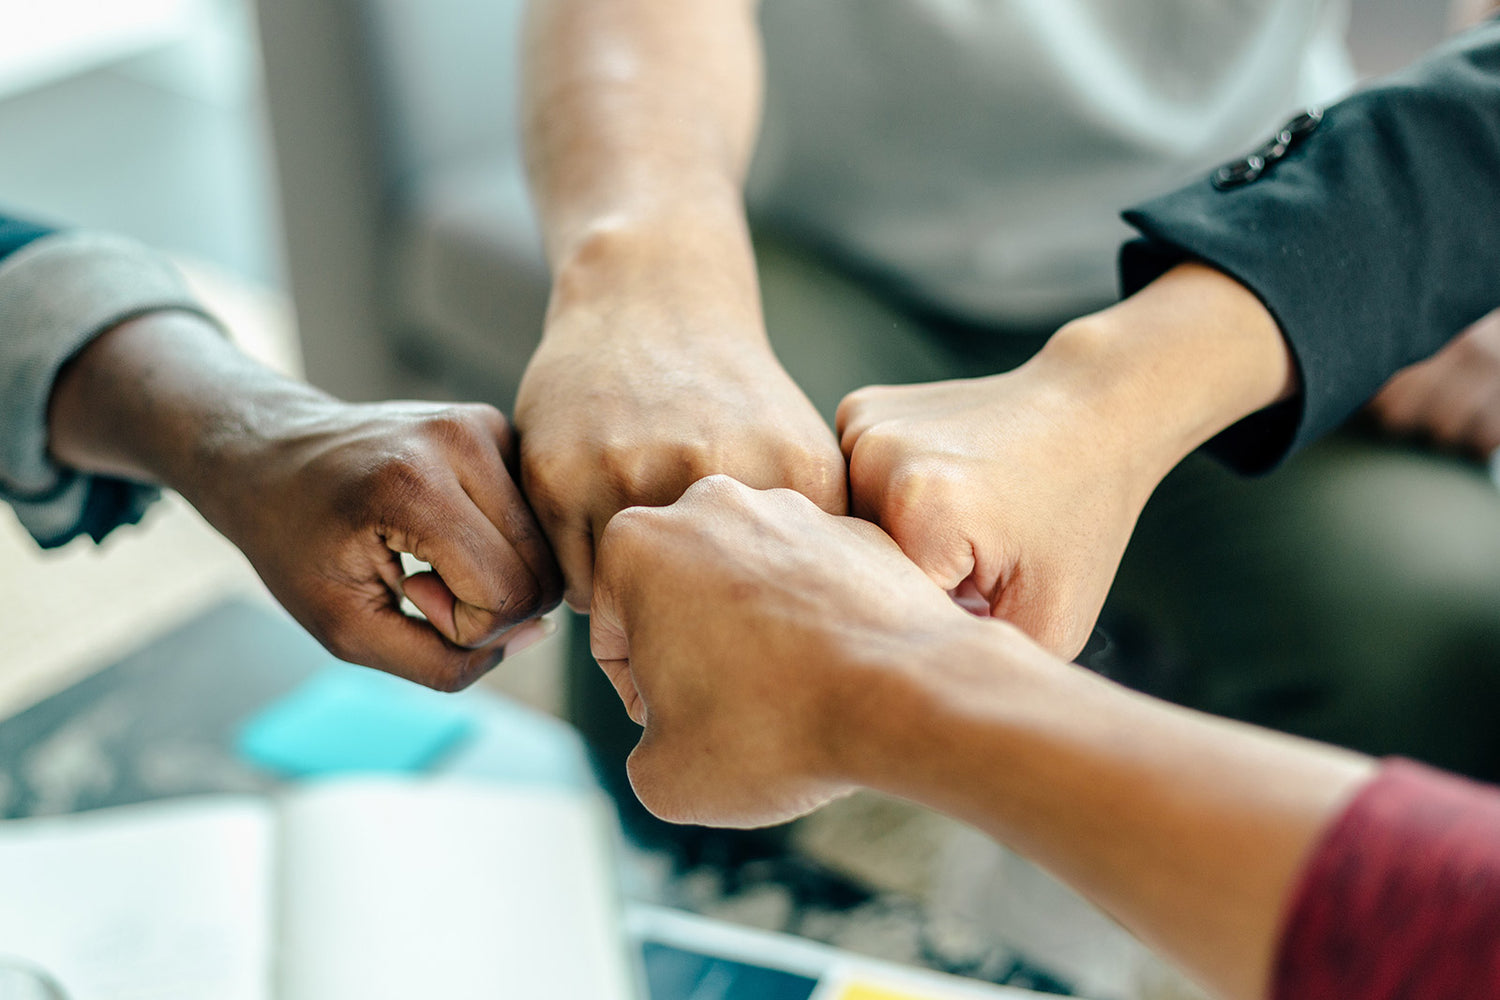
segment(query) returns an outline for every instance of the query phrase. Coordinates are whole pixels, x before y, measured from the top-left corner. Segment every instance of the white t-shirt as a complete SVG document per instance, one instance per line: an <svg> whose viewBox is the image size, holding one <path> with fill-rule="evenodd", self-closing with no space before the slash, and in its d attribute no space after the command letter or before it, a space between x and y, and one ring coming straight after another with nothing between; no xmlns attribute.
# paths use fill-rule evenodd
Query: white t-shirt
<svg viewBox="0 0 1500 1000"><path fill-rule="evenodd" d="M1131 233L1117 218L1123 208L1181 185L1263 142L1293 112L1338 98L1355 80L1344 48L1348 0L763 0L767 86L765 122L750 187L752 207L895 279L909 291L952 311L983 320L1024 324L1070 315L1114 297L1117 248Z"/></svg>

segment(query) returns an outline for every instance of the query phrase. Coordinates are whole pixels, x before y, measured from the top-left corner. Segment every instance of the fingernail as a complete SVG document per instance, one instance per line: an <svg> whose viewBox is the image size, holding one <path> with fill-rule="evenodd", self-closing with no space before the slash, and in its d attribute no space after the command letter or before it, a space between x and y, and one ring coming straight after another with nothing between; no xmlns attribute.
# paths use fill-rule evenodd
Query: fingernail
<svg viewBox="0 0 1500 1000"><path fill-rule="evenodd" d="M542 618L524 624L516 628L503 646L505 658L510 659L530 647L554 634L558 627L554 619Z"/></svg>

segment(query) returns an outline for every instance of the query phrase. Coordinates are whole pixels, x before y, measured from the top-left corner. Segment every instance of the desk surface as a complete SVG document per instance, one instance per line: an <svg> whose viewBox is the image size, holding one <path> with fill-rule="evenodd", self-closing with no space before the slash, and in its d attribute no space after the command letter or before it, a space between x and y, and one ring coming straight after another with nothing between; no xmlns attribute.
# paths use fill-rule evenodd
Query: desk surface
<svg viewBox="0 0 1500 1000"><path fill-rule="evenodd" d="M0 724L0 818L58 814L194 793L269 790L274 783L236 758L231 750L233 733L248 714L284 693L330 662L326 653L271 606L238 599L221 605Z"/></svg>
<svg viewBox="0 0 1500 1000"><path fill-rule="evenodd" d="M128 804L171 796L228 791L273 791L279 783L240 760L231 749L242 721L334 661L276 607L264 601L237 599L219 605L0 723L0 818L56 814ZM710 851L687 868L672 868L671 857L631 851L630 864L648 875L632 879L633 894L649 902L666 903L729 919L751 919L768 901L786 912L781 926L871 953L870 945L904 940L921 947L907 956L886 946L872 953L1020 986L1058 990L1061 983L998 941L985 945L963 934L961 956L928 930L928 916L912 900L888 899L793 853L772 857L735 858ZM459 750L451 763L461 767L466 750Z"/></svg>

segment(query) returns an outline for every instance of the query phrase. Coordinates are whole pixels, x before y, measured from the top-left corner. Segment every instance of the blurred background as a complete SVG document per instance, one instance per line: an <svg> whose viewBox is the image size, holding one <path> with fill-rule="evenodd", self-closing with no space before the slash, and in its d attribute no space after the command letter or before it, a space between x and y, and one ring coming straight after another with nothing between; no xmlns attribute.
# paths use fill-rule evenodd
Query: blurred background
<svg viewBox="0 0 1500 1000"><path fill-rule="evenodd" d="M18 216L127 234L172 253L249 351L347 397L470 396L507 406L539 327L546 287L516 151L513 74L518 0L0 0L0 204ZM83 542L43 556L6 513L0 513L0 721L78 682L139 644L231 596L267 602L249 566L184 504L169 500L138 529L118 532L97 550ZM1447 4L1417 0L1354 0L1350 45L1364 75L1395 69L1440 39L1448 28ZM805 836L826 854L865 841L854 869L889 874L922 835L872 836L897 824L875 807ZM560 642L553 640L505 667L490 683L548 711L558 709ZM755 922L784 903L750 894L720 911ZM1017 882L1041 908L1051 889ZM865 945L886 949L889 919ZM0 765L0 816L12 793ZM697 902L712 910L714 893L703 889Z"/></svg>
<svg viewBox="0 0 1500 1000"><path fill-rule="evenodd" d="M305 366L313 380L348 397L466 394L506 404L537 331L545 288L515 148L513 63L518 0L370 0L364 3L310 3L299 0L0 0L0 202L20 216L125 233L177 255L220 305L251 349L293 371ZM177 511L159 511L144 531L122 532L98 553L80 545L44 560L1 514L0 633L7 637L0 687L18 704L64 682L63 662L76 666L119 640L120 619L184 614L229 579L245 577L237 555ZM1363 74L1395 69L1443 37L1448 5L1404 0L1355 0L1350 43ZM475 371L499 374L475 385ZM137 586L139 565L153 582Z"/></svg>

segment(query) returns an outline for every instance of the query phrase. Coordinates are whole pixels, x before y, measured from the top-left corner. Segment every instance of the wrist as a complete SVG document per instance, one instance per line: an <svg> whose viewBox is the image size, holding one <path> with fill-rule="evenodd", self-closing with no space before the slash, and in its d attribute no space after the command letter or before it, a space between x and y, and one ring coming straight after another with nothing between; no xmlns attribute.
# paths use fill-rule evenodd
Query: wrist
<svg viewBox="0 0 1500 1000"><path fill-rule="evenodd" d="M1084 788L1097 777L1108 755L1097 748L1109 744L1139 698L1043 650L1013 626L996 619L967 618L938 638L924 641L921 656L908 660L907 669L885 670L879 695L849 700L837 733L841 750L831 777L917 802L1006 839L1018 834L1007 819L1015 809L1042 811L1055 808L1060 788Z"/></svg>
<svg viewBox="0 0 1500 1000"><path fill-rule="evenodd" d="M1075 412L1091 422L1099 439L1135 463L1151 488L1182 458L1231 425L1257 411L1296 394L1297 376L1292 354L1273 316L1252 292L1228 276L1202 265L1186 264L1175 269L1132 298L1062 327L1027 367L1036 375L1066 387Z"/></svg>
<svg viewBox="0 0 1500 1000"><path fill-rule="evenodd" d="M609 338L634 335L669 337L709 332L765 339L754 254L742 207L716 204L693 205L693 211L620 213L594 220L566 244L553 263L554 279L544 339L567 338L606 327ZM621 322L620 318L645 311L688 313L701 319L690 324Z"/></svg>
<svg viewBox="0 0 1500 1000"><path fill-rule="evenodd" d="M98 335L61 370L53 386L48 409L49 450L58 461L83 472L117 476L175 488L192 465L196 439L196 414L182 405L181 388L202 373L196 369L197 360L231 350L222 333L202 317L187 313L162 311L131 319Z"/></svg>
<svg viewBox="0 0 1500 1000"><path fill-rule="evenodd" d="M963 709L1010 688L1013 664L1006 653L1013 645L1046 656L1011 626L996 619L979 618L960 611L931 632L905 637L906 641L870 647L856 654L857 666L845 672L849 682L829 699L824 758L827 777L911 798L924 799L941 783L933 772L945 769L935 734L951 731Z"/></svg>
<svg viewBox="0 0 1500 1000"><path fill-rule="evenodd" d="M54 386L49 409L49 445L56 460L80 471L155 483L177 491L213 521L223 505L215 500L247 486L242 458L254 449L248 445L273 435L277 426L313 404L326 406L329 398L308 386L277 375L244 356L210 322L188 313L156 313L132 320L100 335L63 370Z"/></svg>

